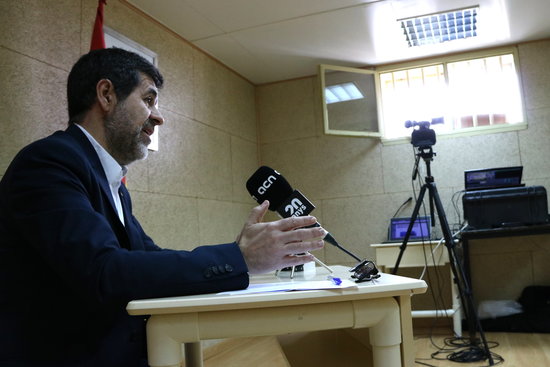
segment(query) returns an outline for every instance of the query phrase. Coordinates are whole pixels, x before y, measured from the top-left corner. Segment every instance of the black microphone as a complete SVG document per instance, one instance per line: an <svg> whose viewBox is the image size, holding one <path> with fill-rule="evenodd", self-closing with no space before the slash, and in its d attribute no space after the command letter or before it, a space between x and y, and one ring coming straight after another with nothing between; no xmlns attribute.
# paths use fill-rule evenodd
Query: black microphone
<svg viewBox="0 0 550 367"><path fill-rule="evenodd" d="M300 191L294 190L285 178L278 171L266 166L261 166L246 182L247 190L256 201L261 204L263 201L268 200L270 204L269 209L278 213L281 217L286 218L294 216L305 216L310 214L315 207ZM358 261L362 261L357 256L340 246L331 234L327 232L324 240L351 256ZM320 226L317 222L314 226Z"/></svg>

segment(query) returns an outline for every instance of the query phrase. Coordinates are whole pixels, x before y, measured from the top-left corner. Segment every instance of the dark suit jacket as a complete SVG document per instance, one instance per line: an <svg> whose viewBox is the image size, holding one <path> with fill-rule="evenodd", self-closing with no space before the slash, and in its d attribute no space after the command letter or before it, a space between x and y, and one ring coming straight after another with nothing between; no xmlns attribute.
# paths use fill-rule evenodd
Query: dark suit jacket
<svg viewBox="0 0 550 367"><path fill-rule="evenodd" d="M14 159L0 182L0 366L138 366L144 354L144 317L130 317L125 310L126 303L134 299L207 293L244 288L248 285L247 267L236 243L199 247L192 251L180 251L161 249L147 236L132 213L130 195L124 186L120 191L126 223L122 225L116 213L107 180L95 150L77 126L70 126L67 130L57 132L24 148Z"/></svg>

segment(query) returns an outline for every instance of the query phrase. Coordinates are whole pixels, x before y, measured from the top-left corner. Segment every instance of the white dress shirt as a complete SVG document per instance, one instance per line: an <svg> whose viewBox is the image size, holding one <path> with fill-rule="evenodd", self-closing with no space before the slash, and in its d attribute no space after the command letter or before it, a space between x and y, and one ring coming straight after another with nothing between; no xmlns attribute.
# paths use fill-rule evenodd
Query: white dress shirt
<svg viewBox="0 0 550 367"><path fill-rule="evenodd" d="M87 130L78 124L74 124L82 130L93 146L98 155L110 186L111 193L119 218L124 226L124 216L120 197L118 192L123 178L127 172L127 167L121 165L97 142L93 136L86 131Z"/></svg>

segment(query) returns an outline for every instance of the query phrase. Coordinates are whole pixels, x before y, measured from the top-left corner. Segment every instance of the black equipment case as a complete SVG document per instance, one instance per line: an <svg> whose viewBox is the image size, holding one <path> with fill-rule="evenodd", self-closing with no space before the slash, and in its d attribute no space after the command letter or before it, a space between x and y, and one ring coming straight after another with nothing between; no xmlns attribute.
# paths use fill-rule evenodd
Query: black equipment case
<svg viewBox="0 0 550 367"><path fill-rule="evenodd" d="M526 187L518 187L494 189L483 190L466 192L462 198L464 213L464 217L468 222L470 229L484 229L519 226L548 223L547 195L544 186L528 186Z"/></svg>

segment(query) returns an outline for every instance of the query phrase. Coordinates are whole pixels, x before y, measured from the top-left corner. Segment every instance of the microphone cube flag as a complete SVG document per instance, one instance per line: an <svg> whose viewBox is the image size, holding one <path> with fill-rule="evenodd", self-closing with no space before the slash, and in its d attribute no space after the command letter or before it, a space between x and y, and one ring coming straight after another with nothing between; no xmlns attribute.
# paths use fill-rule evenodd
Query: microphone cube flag
<svg viewBox="0 0 550 367"><path fill-rule="evenodd" d="M281 217L285 218L295 216L295 217L308 215L316 208L299 190L294 190L292 194L282 202L282 203L276 210Z"/></svg>

